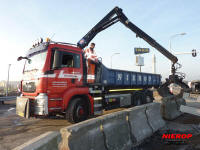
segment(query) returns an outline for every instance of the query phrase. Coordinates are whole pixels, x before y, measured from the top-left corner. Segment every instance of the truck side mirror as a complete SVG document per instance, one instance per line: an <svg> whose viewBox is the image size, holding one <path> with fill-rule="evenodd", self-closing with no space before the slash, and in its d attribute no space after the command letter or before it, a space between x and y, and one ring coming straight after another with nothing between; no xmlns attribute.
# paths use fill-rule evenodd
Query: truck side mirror
<svg viewBox="0 0 200 150"><path fill-rule="evenodd" d="M18 61L22 60L23 57L21 56L17 58L17 62Z"/></svg>
<svg viewBox="0 0 200 150"><path fill-rule="evenodd" d="M55 50L54 55L53 64L52 69L55 69L60 68L61 64L61 51Z"/></svg>

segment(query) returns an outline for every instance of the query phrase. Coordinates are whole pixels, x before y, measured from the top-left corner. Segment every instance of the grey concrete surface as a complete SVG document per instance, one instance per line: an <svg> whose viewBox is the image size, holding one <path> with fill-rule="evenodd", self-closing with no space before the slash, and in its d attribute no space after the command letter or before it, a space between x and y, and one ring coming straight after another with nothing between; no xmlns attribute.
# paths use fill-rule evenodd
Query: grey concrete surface
<svg viewBox="0 0 200 150"><path fill-rule="evenodd" d="M131 148L133 144L131 138L130 130L127 117L128 116L128 112L124 111L120 111L122 112L117 112L113 114L103 116L102 118L103 132L105 136L105 140L107 147L107 149L112 150L131 150Z"/></svg>
<svg viewBox="0 0 200 150"><path fill-rule="evenodd" d="M160 103L152 103L148 105L147 105L146 109L147 121L148 121L150 126L153 130L153 132L155 132L159 129L165 126L165 122L162 117L160 111L160 107L161 107Z"/></svg>
<svg viewBox="0 0 200 150"><path fill-rule="evenodd" d="M128 111L129 117L129 122L130 124L132 137L134 137L134 143L138 143L143 141L146 138L152 135L153 133L153 132L150 126L149 126L145 112L146 111L146 107L133 107L135 108L131 108L125 111Z"/></svg>
<svg viewBox="0 0 200 150"><path fill-rule="evenodd" d="M101 133L101 119L99 118L95 118L93 119L87 120L83 122L64 128L63 127L60 131L62 136L62 140L60 144L59 145L60 149L66 150L70 149L71 150L87 150L91 149L98 150L106 150L104 142L104 136L102 131Z"/></svg>
<svg viewBox="0 0 200 150"><path fill-rule="evenodd" d="M169 97L164 97L161 101L161 113L163 118L167 120L173 120L180 116L182 114L183 114L180 110L180 105L184 105L186 104L184 99L175 97L176 96L167 96Z"/></svg>
<svg viewBox="0 0 200 150"><path fill-rule="evenodd" d="M191 100L191 98L187 98L186 101L186 105L191 107L200 108L200 99L199 99L200 96L198 96L198 98L194 97L193 96Z"/></svg>
<svg viewBox="0 0 200 150"><path fill-rule="evenodd" d="M184 113L188 113L194 115L196 115L200 117L200 109L198 108L192 107L181 105L180 107L180 111Z"/></svg>

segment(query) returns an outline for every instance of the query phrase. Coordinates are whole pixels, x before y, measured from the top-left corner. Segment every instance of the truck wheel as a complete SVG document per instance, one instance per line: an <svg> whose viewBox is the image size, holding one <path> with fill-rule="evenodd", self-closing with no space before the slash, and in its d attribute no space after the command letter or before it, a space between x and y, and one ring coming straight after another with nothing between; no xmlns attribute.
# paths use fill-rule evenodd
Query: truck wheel
<svg viewBox="0 0 200 150"><path fill-rule="evenodd" d="M146 91L145 94L145 103L149 103L153 102L154 97L153 99L153 93L150 91Z"/></svg>
<svg viewBox="0 0 200 150"><path fill-rule="evenodd" d="M69 105L69 106L66 112L66 119L72 123L75 123L80 122L87 119L88 117L87 103L83 100L80 98L77 98L73 99Z"/></svg>
<svg viewBox="0 0 200 150"><path fill-rule="evenodd" d="M134 95L134 103L133 101L134 106L137 106L142 105L143 99L143 94L139 92L135 92L137 93L134 93L133 97Z"/></svg>

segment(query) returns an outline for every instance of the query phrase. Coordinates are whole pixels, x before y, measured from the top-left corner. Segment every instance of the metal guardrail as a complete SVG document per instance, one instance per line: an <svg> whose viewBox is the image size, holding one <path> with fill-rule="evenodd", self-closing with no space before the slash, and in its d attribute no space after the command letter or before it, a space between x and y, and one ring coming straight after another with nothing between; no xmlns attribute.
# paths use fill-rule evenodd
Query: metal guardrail
<svg viewBox="0 0 200 150"><path fill-rule="evenodd" d="M17 96L2 96L4 97L0 97L0 101L7 101L16 99Z"/></svg>

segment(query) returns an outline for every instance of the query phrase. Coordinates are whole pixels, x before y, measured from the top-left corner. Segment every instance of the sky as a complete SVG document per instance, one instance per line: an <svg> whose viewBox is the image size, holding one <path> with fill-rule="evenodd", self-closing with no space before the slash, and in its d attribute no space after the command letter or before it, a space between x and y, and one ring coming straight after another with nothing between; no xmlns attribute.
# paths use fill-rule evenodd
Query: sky
<svg viewBox="0 0 200 150"><path fill-rule="evenodd" d="M17 62L17 57L24 56L26 52L38 38L52 37L52 41L59 41L71 43L76 43L99 21L111 10L116 6L120 7L128 18L132 22L153 38L164 47L169 50L169 42L171 38L171 46L173 52L191 52L192 48L200 51L200 13L200 0L167 0L163 1L159 0L77 0L59 0L55 1L51 0L19 0L15 1L11 0L0 0L0 43L1 47L0 62L1 73L0 74L0 80L6 80L8 72L8 65L11 64L10 71L10 80L21 80L22 71L24 65L24 61ZM170 74L170 61L156 50L140 38L136 38L135 34L127 28L122 23L117 23L99 34L91 41L96 43L95 49L98 56L102 58L103 62L107 67L111 67L111 55L114 53L121 53L112 57L112 68L135 71L139 71L139 67L135 65L136 57L134 54L134 47L150 48L150 53L143 55L145 66L142 67L142 72L148 72L152 73L152 57L155 53L156 59L156 73L161 74L163 80ZM190 55L177 55L182 68L178 71L186 73L186 80L200 79L200 71L198 71L200 64L199 58L200 52L197 57L193 57ZM186 33L185 35L181 35L170 38L174 35L180 33Z"/></svg>

